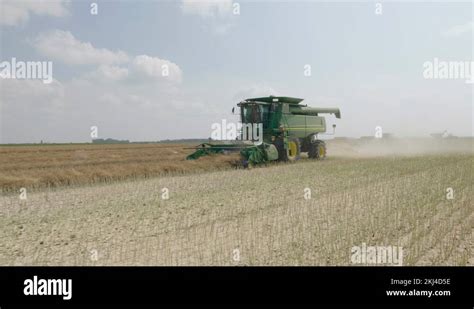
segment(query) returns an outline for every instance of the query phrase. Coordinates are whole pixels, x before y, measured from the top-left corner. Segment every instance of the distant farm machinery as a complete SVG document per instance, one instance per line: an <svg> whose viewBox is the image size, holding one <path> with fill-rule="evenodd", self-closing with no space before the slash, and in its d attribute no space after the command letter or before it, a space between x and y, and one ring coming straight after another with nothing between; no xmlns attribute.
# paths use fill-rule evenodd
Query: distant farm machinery
<svg viewBox="0 0 474 309"><path fill-rule="evenodd" d="M318 134L326 132L326 120L319 114L333 114L339 119L341 115L339 108L325 108L309 107L300 103L304 100L299 98L270 96L264 97L247 99L239 103L241 128L236 140L226 141L214 141L202 144L196 147L196 151L187 157L189 161L206 155L233 152L240 152L244 166L254 165L269 161L294 161L300 158L301 153L307 152L310 159L324 159L326 155L326 146L324 141L318 139Z"/></svg>

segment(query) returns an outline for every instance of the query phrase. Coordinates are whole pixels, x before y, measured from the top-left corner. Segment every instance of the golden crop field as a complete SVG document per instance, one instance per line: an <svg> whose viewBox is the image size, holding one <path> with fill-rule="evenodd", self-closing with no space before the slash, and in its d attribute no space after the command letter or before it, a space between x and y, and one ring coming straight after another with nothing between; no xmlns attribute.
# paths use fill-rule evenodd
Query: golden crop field
<svg viewBox="0 0 474 309"><path fill-rule="evenodd" d="M26 191L26 198L21 198L16 190L4 192L0 200L0 265L352 265L351 248L365 244L369 246L394 246L403 248L403 265L474 265L474 233L473 174L474 160L471 141L456 150L447 151L392 153L387 145L383 149L389 153L377 154L373 145L356 148L344 142L329 143L329 157L322 161L302 160L296 163L276 164L249 170L232 168L229 164L230 157L211 157L189 162L183 161L183 155L190 153L177 147L149 145L131 149L122 145L86 147L80 150L72 146L62 146L49 153L47 147L2 148L1 182L11 189L13 176L17 178L16 186L26 187L25 180L37 188ZM55 187L41 187L42 182L63 184ZM446 145L435 148L442 151Z"/></svg>
<svg viewBox="0 0 474 309"><path fill-rule="evenodd" d="M157 144L73 144L71 145L44 145L22 146L0 146L0 189L5 192L17 191L21 188L38 188L86 184L136 178L144 178L161 175L213 170L228 168L235 158L231 156L221 156L217 158L204 158L198 161L186 161L185 157L193 150L185 149L196 145Z"/></svg>

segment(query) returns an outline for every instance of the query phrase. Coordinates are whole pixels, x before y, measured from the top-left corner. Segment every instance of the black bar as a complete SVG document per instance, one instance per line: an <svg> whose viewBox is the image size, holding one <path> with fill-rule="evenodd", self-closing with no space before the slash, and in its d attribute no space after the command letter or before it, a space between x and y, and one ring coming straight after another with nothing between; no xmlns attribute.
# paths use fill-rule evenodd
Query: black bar
<svg viewBox="0 0 474 309"><path fill-rule="evenodd" d="M474 272L472 267L0 267L0 308L8 309L10 304L44 304L64 306L86 304L197 304L220 304L224 303L245 304L249 303L268 304L412 304L429 307L438 306L473 308ZM63 301L62 296L24 296L25 279L33 279L33 275L43 279L72 279L72 299ZM450 296L387 296L387 290L415 290L449 291ZM421 279L449 279L449 284L423 284L403 286L391 284L391 279L407 280L416 278Z"/></svg>

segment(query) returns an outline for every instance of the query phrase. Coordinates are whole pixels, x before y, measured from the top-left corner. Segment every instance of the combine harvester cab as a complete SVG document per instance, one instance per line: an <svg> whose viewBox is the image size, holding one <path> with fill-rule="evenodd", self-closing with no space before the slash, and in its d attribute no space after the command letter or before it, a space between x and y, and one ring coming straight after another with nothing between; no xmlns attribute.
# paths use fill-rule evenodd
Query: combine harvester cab
<svg viewBox="0 0 474 309"><path fill-rule="evenodd" d="M249 166L271 161L294 161L299 159L302 152L307 152L310 159L324 159L326 155L326 146L324 141L318 139L318 134L326 132L326 120L319 114L333 114L338 118L342 118L339 108L323 108L309 107L300 103L304 100L299 98L268 96L270 97L253 98L237 103L240 110L242 128L238 139L234 141L219 141L202 144L196 147L196 151L186 158L190 160L195 159L205 155L239 151L241 155L244 166Z"/></svg>

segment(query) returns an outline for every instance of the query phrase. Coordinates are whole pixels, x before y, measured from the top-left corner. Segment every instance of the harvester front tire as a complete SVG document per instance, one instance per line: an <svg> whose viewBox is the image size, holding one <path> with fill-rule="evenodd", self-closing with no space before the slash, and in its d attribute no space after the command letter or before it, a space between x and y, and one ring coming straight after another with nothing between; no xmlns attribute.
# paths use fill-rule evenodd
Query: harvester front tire
<svg viewBox="0 0 474 309"><path fill-rule="evenodd" d="M274 144L278 151L278 160L281 161L285 162L290 161L295 161L299 159L300 157L301 151L301 147L299 139L294 137L292 138L288 138L288 146L285 150L283 138L279 138Z"/></svg>
<svg viewBox="0 0 474 309"><path fill-rule="evenodd" d="M325 158L326 156L326 146L325 142L320 140L316 140L310 144L308 153L308 157L312 159L316 159L321 160Z"/></svg>

